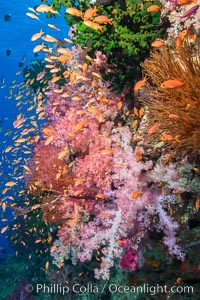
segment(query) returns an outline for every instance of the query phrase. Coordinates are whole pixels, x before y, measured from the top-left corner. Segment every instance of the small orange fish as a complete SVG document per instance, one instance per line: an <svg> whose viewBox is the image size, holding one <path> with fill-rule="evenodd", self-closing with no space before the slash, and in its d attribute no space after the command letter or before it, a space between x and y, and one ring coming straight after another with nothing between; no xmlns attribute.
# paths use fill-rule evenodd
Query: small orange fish
<svg viewBox="0 0 200 300"><path fill-rule="evenodd" d="M155 12L160 11L161 7L157 5L152 5L147 8L147 12Z"/></svg>
<svg viewBox="0 0 200 300"><path fill-rule="evenodd" d="M142 11L146 8L145 7L144 3L142 3L141 2L140 7Z"/></svg>
<svg viewBox="0 0 200 300"><path fill-rule="evenodd" d="M58 47L57 52L64 55L71 55L71 51L69 49L65 48L59 48Z"/></svg>
<svg viewBox="0 0 200 300"><path fill-rule="evenodd" d="M34 210L42 206L40 205L42 204L36 204L32 206L31 209L32 210Z"/></svg>
<svg viewBox="0 0 200 300"><path fill-rule="evenodd" d="M135 200L136 199L144 193L140 191L136 191L138 192L133 192L132 196L132 200Z"/></svg>
<svg viewBox="0 0 200 300"><path fill-rule="evenodd" d="M152 134L158 129L157 124L153 125L148 131L148 135L151 135Z"/></svg>
<svg viewBox="0 0 200 300"><path fill-rule="evenodd" d="M59 68L54 68L49 71L52 73L57 73L62 70Z"/></svg>
<svg viewBox="0 0 200 300"><path fill-rule="evenodd" d="M144 107L141 107L139 111L139 118L142 118L144 115L145 110Z"/></svg>
<svg viewBox="0 0 200 300"><path fill-rule="evenodd" d="M188 35L187 36L190 42L195 42L195 41L197 37L198 36L194 33L188 33Z"/></svg>
<svg viewBox="0 0 200 300"><path fill-rule="evenodd" d="M73 101L81 101L82 100L79 96L75 96L71 98Z"/></svg>
<svg viewBox="0 0 200 300"><path fill-rule="evenodd" d="M105 199L106 199L106 196L102 193L98 193L96 196L96 198Z"/></svg>
<svg viewBox="0 0 200 300"><path fill-rule="evenodd" d="M35 243L39 243L43 240L39 239L35 241Z"/></svg>
<svg viewBox="0 0 200 300"><path fill-rule="evenodd" d="M12 187L17 184L16 182L12 181L8 182L4 185L7 187Z"/></svg>
<svg viewBox="0 0 200 300"><path fill-rule="evenodd" d="M92 113L98 115L102 113L100 110L94 107L89 107L87 110Z"/></svg>
<svg viewBox="0 0 200 300"><path fill-rule="evenodd" d="M165 89L169 89L182 87L184 84L185 83L179 80L173 79L172 80L168 80L163 82L160 87L160 88Z"/></svg>
<svg viewBox="0 0 200 300"><path fill-rule="evenodd" d="M108 212L106 212L101 214L101 218L105 219L106 218L111 214Z"/></svg>
<svg viewBox="0 0 200 300"><path fill-rule="evenodd" d="M142 154L140 146L137 146L136 151L136 162L140 161L142 157Z"/></svg>
<svg viewBox="0 0 200 300"><path fill-rule="evenodd" d="M53 140L54 139L54 135L52 135L48 137L45 142L45 146L49 145Z"/></svg>
<svg viewBox="0 0 200 300"><path fill-rule="evenodd" d="M179 189L175 190L172 192L175 194L183 193L185 191L183 190L177 190Z"/></svg>
<svg viewBox="0 0 200 300"><path fill-rule="evenodd" d="M177 3L177 5L187 5L193 3L195 3L196 5L197 1L198 0L178 0Z"/></svg>
<svg viewBox="0 0 200 300"><path fill-rule="evenodd" d="M197 198L195 203L195 207L197 211L198 210L200 209L200 198Z"/></svg>
<svg viewBox="0 0 200 300"><path fill-rule="evenodd" d="M192 169L198 174L200 174L200 172L199 168L195 167Z"/></svg>
<svg viewBox="0 0 200 300"><path fill-rule="evenodd" d="M6 207L6 203L4 203L6 202L2 203L2 209L5 213Z"/></svg>
<svg viewBox="0 0 200 300"><path fill-rule="evenodd" d="M115 152L111 149L103 149L105 150L101 150L101 154L106 155L113 155L114 153Z"/></svg>
<svg viewBox="0 0 200 300"><path fill-rule="evenodd" d="M180 49L180 48L184 41L188 32L187 28L186 30L185 28L178 36L176 39L175 43L176 47L176 50Z"/></svg>
<svg viewBox="0 0 200 300"><path fill-rule="evenodd" d="M87 121L83 121L79 123L75 126L75 130L76 132L81 130L85 127L84 126L88 124L88 122Z"/></svg>
<svg viewBox="0 0 200 300"><path fill-rule="evenodd" d="M119 101L117 104L117 109L120 110L121 110L122 106L122 101Z"/></svg>
<svg viewBox="0 0 200 300"><path fill-rule="evenodd" d="M110 19L106 16L104 15L100 15L96 17L95 17L94 21L101 24L108 24L112 25L112 19Z"/></svg>
<svg viewBox="0 0 200 300"><path fill-rule="evenodd" d="M39 20L39 18L35 15L32 13L26 13L26 15L33 19L35 19Z"/></svg>
<svg viewBox="0 0 200 300"><path fill-rule="evenodd" d="M179 116L175 114L169 114L169 118L175 119L179 119Z"/></svg>
<svg viewBox="0 0 200 300"><path fill-rule="evenodd" d="M182 278L180 277L176 279L176 283L179 284L181 284L182 280Z"/></svg>
<svg viewBox="0 0 200 300"><path fill-rule="evenodd" d="M28 119L22 117L22 118L15 120L13 123L14 128L21 128L23 123Z"/></svg>
<svg viewBox="0 0 200 300"><path fill-rule="evenodd" d="M43 40L47 42L56 42L54 43L58 42L58 40L50 35L45 35L47 36L43 36L42 39Z"/></svg>
<svg viewBox="0 0 200 300"><path fill-rule="evenodd" d="M162 141L171 141L176 139L171 135L169 134L164 134L160 139Z"/></svg>
<svg viewBox="0 0 200 300"><path fill-rule="evenodd" d="M133 109L133 112L135 116L139 116L139 113L137 108L135 106Z"/></svg>
<svg viewBox="0 0 200 300"><path fill-rule="evenodd" d="M7 227L3 227L1 230L1 234L2 234L7 230L9 226L5 226Z"/></svg>
<svg viewBox="0 0 200 300"><path fill-rule="evenodd" d="M36 12L46 13L51 12L52 14L53 9L52 11L52 7L46 4L42 4L38 6L37 6L35 10L36 10Z"/></svg>
<svg viewBox="0 0 200 300"><path fill-rule="evenodd" d="M44 127L42 130L42 132L46 135L50 134L51 133L55 132L55 130L50 128Z"/></svg>
<svg viewBox="0 0 200 300"><path fill-rule="evenodd" d="M58 57L58 61L63 64L71 60L71 57L68 55L62 55ZM66 76L64 74L65 72L69 73L69 71L64 71L63 75Z"/></svg>
<svg viewBox="0 0 200 300"><path fill-rule="evenodd" d="M101 74L94 72L92 72L92 75L100 79L103 79L101 75Z"/></svg>
<svg viewBox="0 0 200 300"><path fill-rule="evenodd" d="M49 262L47 261L45 265L45 269L48 270L49 266Z"/></svg>
<svg viewBox="0 0 200 300"><path fill-rule="evenodd" d="M52 247L51 245L50 252L51 253L55 251L57 246L56 245L55 243Z"/></svg>
<svg viewBox="0 0 200 300"><path fill-rule="evenodd" d="M138 120L134 120L131 126L133 129L135 128L138 123Z"/></svg>
<svg viewBox="0 0 200 300"><path fill-rule="evenodd" d="M82 17L82 12L76 8L67 8L65 12L68 14L73 15L71 16Z"/></svg>
<svg viewBox="0 0 200 300"><path fill-rule="evenodd" d="M69 150L67 149L64 150L58 153L58 159L61 160L69 156Z"/></svg>
<svg viewBox="0 0 200 300"><path fill-rule="evenodd" d="M95 30L100 30L102 33L104 26L102 26L98 24L91 21L84 21L83 23L90 28L94 29Z"/></svg>
<svg viewBox="0 0 200 300"><path fill-rule="evenodd" d="M137 82L136 83L134 86L134 90L135 94L140 88L141 90L142 86L144 86L144 85L147 80L147 78L144 78L144 79Z"/></svg>
<svg viewBox="0 0 200 300"><path fill-rule="evenodd" d="M51 81L52 82L56 82L61 79L61 76L54 76Z"/></svg>
<svg viewBox="0 0 200 300"><path fill-rule="evenodd" d="M161 40L156 40L150 44L152 45L150 46L157 48L166 46L166 45L165 41Z"/></svg>
<svg viewBox="0 0 200 300"><path fill-rule="evenodd" d="M6 153L11 151L13 147L11 146L9 147L7 147L4 152Z"/></svg>
<svg viewBox="0 0 200 300"><path fill-rule="evenodd" d="M65 78L70 76L70 72L69 71L65 71L64 70L63 75ZM68 93L68 95L67 98L69 95ZM67 94L67 93L66 92L66 94Z"/></svg>
<svg viewBox="0 0 200 300"><path fill-rule="evenodd" d="M166 152L165 157L167 160L173 158L174 156L175 155L171 153L167 153Z"/></svg>
<svg viewBox="0 0 200 300"><path fill-rule="evenodd" d="M45 44L40 44L36 46L33 50L34 53L38 52L43 50L45 46L43 45Z"/></svg>
<svg viewBox="0 0 200 300"><path fill-rule="evenodd" d="M42 28L39 33L35 33L31 38L31 41L34 41L38 39L43 35L41 34L45 34L44 33L42 30Z"/></svg>
<svg viewBox="0 0 200 300"><path fill-rule="evenodd" d="M96 6L93 8L88 8L85 12L83 18L84 21L91 20L96 14L98 10Z"/></svg>
<svg viewBox="0 0 200 300"><path fill-rule="evenodd" d="M76 180L75 179L74 186L76 187L86 181L86 179L84 178L80 178Z"/></svg>
<svg viewBox="0 0 200 300"><path fill-rule="evenodd" d="M61 30L57 27L51 24L48 24L48 28L49 27L58 31L59 31Z"/></svg>

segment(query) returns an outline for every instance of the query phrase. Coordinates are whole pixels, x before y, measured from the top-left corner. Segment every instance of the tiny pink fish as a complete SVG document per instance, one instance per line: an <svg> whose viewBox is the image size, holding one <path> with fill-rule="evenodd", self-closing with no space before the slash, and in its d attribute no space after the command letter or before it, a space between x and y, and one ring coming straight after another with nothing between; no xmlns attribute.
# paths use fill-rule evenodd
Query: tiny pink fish
<svg viewBox="0 0 200 300"><path fill-rule="evenodd" d="M196 5L194 6L190 9L183 15L179 18L183 19L181 18L186 18L190 16L196 12L199 8L200 5Z"/></svg>
<svg viewBox="0 0 200 300"><path fill-rule="evenodd" d="M13 123L14 128L21 128L23 123L26 121L26 118L22 118L15 120Z"/></svg>
<svg viewBox="0 0 200 300"><path fill-rule="evenodd" d="M38 73L36 79L38 81L39 81L45 76L46 72L45 71L41 71L43 72Z"/></svg>

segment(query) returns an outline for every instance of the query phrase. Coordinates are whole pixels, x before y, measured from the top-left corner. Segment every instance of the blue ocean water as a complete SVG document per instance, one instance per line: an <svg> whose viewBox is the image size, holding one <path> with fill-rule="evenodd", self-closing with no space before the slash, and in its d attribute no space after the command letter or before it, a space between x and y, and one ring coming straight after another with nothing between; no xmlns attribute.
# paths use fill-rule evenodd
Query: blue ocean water
<svg viewBox="0 0 200 300"><path fill-rule="evenodd" d="M9 94L9 90L13 82L16 80L16 84L23 81L23 67L27 66L34 60L41 57L40 55L36 58L33 53L33 49L39 42L38 41L32 42L31 39L32 35L38 32L42 29L46 34L55 35L57 39L62 39L67 36L68 28L64 19L64 9L61 10L59 17L55 18L47 19L45 15L41 13L39 17L40 21L31 18L26 15L27 12L32 13L29 9L41 4L40 0L22 0L18 1L14 0L0 2L0 26L1 30L0 51L0 119L0 151L2 152L8 144L12 144L12 136L3 136L8 129L14 130L13 126L13 122L19 112L16 106L16 102L14 98L8 99ZM7 179L9 172L9 166L4 164L4 162L1 158L1 192ZM10 252L7 241L5 237L6 234L2 234L0 240L0 249L4 249L4 252ZM48 23L53 24L61 29L60 31L54 31L48 27ZM12 211L8 207L6 217L11 220L13 219ZM0 227L6 226L0 220ZM24 61L24 65L20 67L20 62ZM19 76L15 73L21 70Z"/></svg>

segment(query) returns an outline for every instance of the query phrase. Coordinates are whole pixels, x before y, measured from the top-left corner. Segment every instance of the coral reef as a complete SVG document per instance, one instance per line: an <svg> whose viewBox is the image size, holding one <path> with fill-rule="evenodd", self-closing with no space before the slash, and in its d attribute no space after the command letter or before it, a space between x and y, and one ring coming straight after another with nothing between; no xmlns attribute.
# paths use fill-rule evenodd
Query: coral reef
<svg viewBox="0 0 200 300"><path fill-rule="evenodd" d="M153 285L181 286L193 285L198 289L200 274L198 259L199 247L200 171L199 148L200 140L199 83L200 67L199 63L198 10L197 4L194 12L187 12L192 6L174 1L77 1L73 0L63 1L53 0L51 6L45 4L35 8L47 11L47 17L51 17L53 9L59 11L64 5L66 22L71 26L69 35L72 39L72 48L68 37L61 40L51 38L51 46L45 43L44 60L23 70L26 83L33 91L33 99L27 112L34 108L34 117L20 113L12 124L17 132L14 138L15 149L26 150L30 157L13 163L21 165L15 171L14 179L5 184L1 206L3 217L7 212L6 205L12 207L14 218L13 223L3 228L2 233L6 232L16 256L7 259L14 262L13 268L21 262L22 269L17 274L8 292L1 290L2 297L27 297L22 292L27 279L32 283L56 283L68 285L71 289L65 299L147 299L142 293L125 294L120 292L112 293L108 287L112 284L131 287L140 285L143 294L147 282ZM75 293L71 287L78 282L84 285L96 283L103 294ZM148 299L157 299L161 296L170 299L189 299L183 292L171 295L168 291L164 294L149 294ZM14 199L9 194L14 186L19 195ZM25 95L30 95L30 91L19 91L19 100ZM31 299L43 299L44 292L39 295L30 295ZM52 295L51 299L62 299L61 295ZM13 147L8 146L3 153L9 153ZM15 180L24 188L18 191ZM176 16L181 17L175 22Z"/></svg>

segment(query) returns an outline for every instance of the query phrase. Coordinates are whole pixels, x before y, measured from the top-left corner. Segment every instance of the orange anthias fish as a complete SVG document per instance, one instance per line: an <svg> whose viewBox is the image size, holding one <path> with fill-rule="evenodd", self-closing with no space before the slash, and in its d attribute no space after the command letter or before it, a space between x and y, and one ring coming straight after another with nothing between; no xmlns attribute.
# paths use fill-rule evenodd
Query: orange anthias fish
<svg viewBox="0 0 200 300"><path fill-rule="evenodd" d="M63 47L57 49L58 54L59 53L65 55L71 55L71 51L69 49L65 48L61 48Z"/></svg>
<svg viewBox="0 0 200 300"><path fill-rule="evenodd" d="M42 28L39 33L34 34L31 39L31 41L34 41L40 38L44 32L43 33Z"/></svg>
<svg viewBox="0 0 200 300"><path fill-rule="evenodd" d="M157 124L153 125L148 131L148 135L154 134L153 133L157 130L158 130Z"/></svg>
<svg viewBox="0 0 200 300"><path fill-rule="evenodd" d="M178 0L177 3L177 5L185 5L193 3L197 3L197 0Z"/></svg>
<svg viewBox="0 0 200 300"><path fill-rule="evenodd" d="M152 48L153 47L157 47L156 48L167 46L166 45L165 41L161 40L155 40L155 41L151 43Z"/></svg>
<svg viewBox="0 0 200 300"><path fill-rule="evenodd" d="M98 10L96 6L93 8L88 8L85 12L83 17L84 21L91 20L96 14Z"/></svg>
<svg viewBox="0 0 200 300"><path fill-rule="evenodd" d="M198 210L200 209L200 198L197 198L195 203L195 207L197 211Z"/></svg>
<svg viewBox="0 0 200 300"><path fill-rule="evenodd" d="M156 12L160 10L162 8L158 5L152 5L147 8L147 12Z"/></svg>
<svg viewBox="0 0 200 300"><path fill-rule="evenodd" d="M142 154L140 146L137 146L136 153L136 162L140 161L142 157Z"/></svg>
<svg viewBox="0 0 200 300"><path fill-rule="evenodd" d="M144 193L140 191L136 191L138 192L133 192L132 196L132 200L135 200L136 199Z"/></svg>
<svg viewBox="0 0 200 300"><path fill-rule="evenodd" d="M84 21L83 23L87 26L95 30L100 30L102 33L102 31L104 27L94 22L90 21Z"/></svg>
<svg viewBox="0 0 200 300"><path fill-rule="evenodd" d="M171 141L176 139L170 134L165 134L159 139L162 141Z"/></svg>
<svg viewBox="0 0 200 300"><path fill-rule="evenodd" d="M101 154L106 155L113 155L114 154L114 150L107 148L109 149L105 149L101 150Z"/></svg>
<svg viewBox="0 0 200 300"><path fill-rule="evenodd" d="M96 17L95 17L94 21L101 24L108 24L112 25L112 19L110 19L106 16L104 15L100 15Z"/></svg>
<svg viewBox="0 0 200 300"><path fill-rule="evenodd" d="M186 29L184 29L178 36L176 39L175 43L176 47L176 51L177 50L180 48L184 41L186 37L188 30Z"/></svg>
<svg viewBox="0 0 200 300"><path fill-rule="evenodd" d="M65 63L71 60L70 56L66 55L62 55L58 57L58 61L61 63ZM65 77L64 73L66 74L70 73L69 72L68 70L68 73L65 71L63 74Z"/></svg>
<svg viewBox="0 0 200 300"><path fill-rule="evenodd" d="M185 83L179 80L173 79L172 80L168 80L163 82L160 87L160 88L165 89L169 89L182 87L184 84Z"/></svg>
<svg viewBox="0 0 200 300"><path fill-rule="evenodd" d="M70 7L72 8L67 8L65 12L68 14L73 15L71 16L82 17L82 12L76 8L74 8Z"/></svg>
<svg viewBox="0 0 200 300"><path fill-rule="evenodd" d="M58 12L52 9L52 5L50 6L46 4L42 4L38 6L37 5L36 10L37 12L46 13L50 12L50 13L54 14L58 14Z"/></svg>
<svg viewBox="0 0 200 300"><path fill-rule="evenodd" d="M49 27L58 31L60 31L60 28L57 27L51 24L48 24L48 28Z"/></svg>
<svg viewBox="0 0 200 300"><path fill-rule="evenodd" d="M17 120L14 121L13 124L14 128L21 128L23 123L27 120L27 119L21 116L17 117Z"/></svg>
<svg viewBox="0 0 200 300"><path fill-rule="evenodd" d="M34 53L38 52L43 50L45 46L43 45L45 44L40 44L36 46L33 50Z"/></svg>
<svg viewBox="0 0 200 300"><path fill-rule="evenodd" d="M136 83L134 86L134 92L136 92L140 89L143 87L141 86L145 86L144 85L147 80L147 78L144 78L144 79L137 82Z"/></svg>
<svg viewBox="0 0 200 300"><path fill-rule="evenodd" d="M106 196L102 193L98 193L96 196L96 198L105 199L106 199Z"/></svg>
<svg viewBox="0 0 200 300"><path fill-rule="evenodd" d="M169 114L169 118L175 119L179 119L179 116L175 114Z"/></svg>
<svg viewBox="0 0 200 300"><path fill-rule="evenodd" d="M43 40L47 42L57 42L58 40L50 35L45 35L47 36L43 36L42 39Z"/></svg>
<svg viewBox="0 0 200 300"><path fill-rule="evenodd" d="M89 123L86 121L81 121L83 122L79 122L75 127L75 130L76 132L82 130L85 126L86 125Z"/></svg>
<svg viewBox="0 0 200 300"><path fill-rule="evenodd" d="M190 42L195 42L195 41L197 37L198 36L194 33L188 33L188 35L187 36Z"/></svg>
<svg viewBox="0 0 200 300"><path fill-rule="evenodd" d="M35 19L39 20L39 18L35 15L32 13L27 13L25 14L33 19Z"/></svg>

